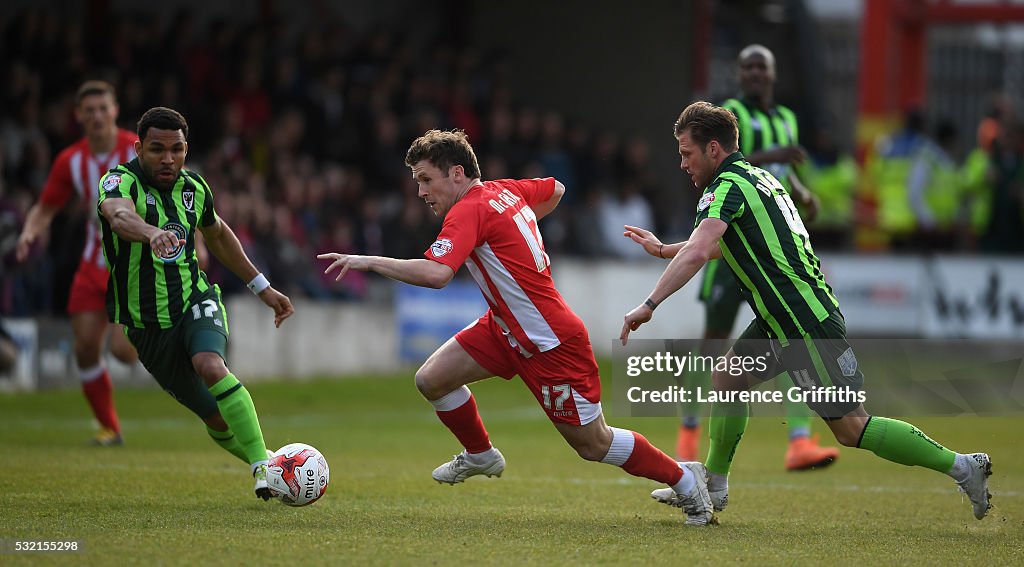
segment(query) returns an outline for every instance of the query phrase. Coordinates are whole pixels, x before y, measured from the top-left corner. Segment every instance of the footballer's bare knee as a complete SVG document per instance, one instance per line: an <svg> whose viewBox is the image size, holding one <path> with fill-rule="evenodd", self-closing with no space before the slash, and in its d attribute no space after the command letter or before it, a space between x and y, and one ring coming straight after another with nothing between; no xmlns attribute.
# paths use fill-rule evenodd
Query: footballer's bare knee
<svg viewBox="0 0 1024 567"><path fill-rule="evenodd" d="M198 353L192 357L192 363L196 372L208 386L214 385L226 376L229 372L223 360L218 354L211 352Z"/></svg>
<svg viewBox="0 0 1024 567"><path fill-rule="evenodd" d="M76 333L74 343L74 348L76 363L79 368L90 368L100 364L103 341L101 336L85 333Z"/></svg>
<svg viewBox="0 0 1024 567"><path fill-rule="evenodd" d="M860 432L855 433L845 428L840 429L834 429L833 432L838 443L847 447L857 447L860 437Z"/></svg>
<svg viewBox="0 0 1024 567"><path fill-rule="evenodd" d="M608 447L603 445L596 440L589 439L573 444L573 448L581 458L587 461L597 462L602 460L608 454Z"/></svg>
<svg viewBox="0 0 1024 567"><path fill-rule="evenodd" d="M580 458L587 461L594 462L599 462L606 455L599 454L593 447L588 445L589 446L578 446L574 448Z"/></svg>
<svg viewBox="0 0 1024 567"><path fill-rule="evenodd" d="M556 428L567 442L583 460L598 462L605 458L611 446L613 435L611 430L600 416L597 420L583 426L561 423L555 423Z"/></svg>
<svg viewBox="0 0 1024 567"><path fill-rule="evenodd" d="M430 371L429 365L429 361L418 369L415 375L415 384L419 392L428 400L435 400L442 397L454 389L445 384L442 377Z"/></svg>
<svg viewBox="0 0 1024 567"><path fill-rule="evenodd" d="M716 391L744 391L749 390L751 386L749 376L745 373L738 375L731 374L727 371L714 370L712 373L712 382L713 386Z"/></svg>
<svg viewBox="0 0 1024 567"><path fill-rule="evenodd" d="M106 337L106 331L108 324L105 311L87 311L75 313L71 316L71 323L74 339L74 350L77 364L79 368L91 368L101 363L101 357Z"/></svg>
<svg viewBox="0 0 1024 567"><path fill-rule="evenodd" d="M486 377L481 375L487 373L483 371L477 371L464 365L452 364L441 358L430 357L417 371L414 378L417 389L427 400L433 401L453 392L468 384Z"/></svg>
<svg viewBox="0 0 1024 567"><path fill-rule="evenodd" d="M859 406L858 408L839 419L826 422L832 431L836 439L841 445L849 447L857 447L859 443L870 416L864 411L863 406Z"/></svg>

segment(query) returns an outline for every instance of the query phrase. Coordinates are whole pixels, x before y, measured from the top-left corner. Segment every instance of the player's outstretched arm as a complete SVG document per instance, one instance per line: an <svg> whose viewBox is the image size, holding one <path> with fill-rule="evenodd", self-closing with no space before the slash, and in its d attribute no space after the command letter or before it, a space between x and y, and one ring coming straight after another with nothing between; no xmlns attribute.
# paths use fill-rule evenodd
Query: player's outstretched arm
<svg viewBox="0 0 1024 567"><path fill-rule="evenodd" d="M624 225L624 232L623 236L632 240L643 247L648 254L657 257L667 259L673 258L686 243L686 241L670 244L664 244L650 231L645 229L629 225Z"/></svg>
<svg viewBox="0 0 1024 567"><path fill-rule="evenodd" d="M217 217L214 223L204 227L200 227L208 250L233 273L242 280L246 282L257 276L259 272L249 259L233 230L221 219Z"/></svg>
<svg viewBox="0 0 1024 567"><path fill-rule="evenodd" d="M200 227L208 250L233 273L243 281L251 284L258 276L263 277L248 257L233 230L221 219L217 217L214 223L205 227ZM271 287L263 278L265 288L258 291L257 295L261 301L273 310L275 315L275 327L280 327L281 323L294 313L294 309L288 297Z"/></svg>
<svg viewBox="0 0 1024 567"><path fill-rule="evenodd" d="M377 256L352 255L336 253L327 253L316 256L321 260L329 260L333 262L324 270L325 275L338 270L336 281L340 280L351 270L374 272L394 280L417 286L438 289L445 287L451 281L455 273L449 266L433 261L425 259L399 259Z"/></svg>
<svg viewBox="0 0 1024 567"><path fill-rule="evenodd" d="M720 256L719 241L728 227L728 223L716 218L705 218L697 227L669 264L646 300L626 315L620 335L621 344L627 344L629 334L651 319L655 308L666 299L685 285L700 269L708 260Z"/></svg>
<svg viewBox="0 0 1024 567"><path fill-rule="evenodd" d="M112 231L125 240L133 242L148 242L152 250L158 253L168 254L183 243L178 238L173 232L163 230L147 223L138 214L133 203L127 199L110 197L105 199L100 205L100 212L110 225Z"/></svg>
<svg viewBox="0 0 1024 567"><path fill-rule="evenodd" d="M25 261L28 257L32 247L39 237L47 231L60 208L42 203L37 203L31 207L22 230L19 236L16 247L16 259L19 263Z"/></svg>
<svg viewBox="0 0 1024 567"><path fill-rule="evenodd" d="M531 205L531 208L534 212L538 220L544 217L553 211L557 206L564 194L566 189L564 185L556 179L554 182L555 186L553 194L548 200Z"/></svg>

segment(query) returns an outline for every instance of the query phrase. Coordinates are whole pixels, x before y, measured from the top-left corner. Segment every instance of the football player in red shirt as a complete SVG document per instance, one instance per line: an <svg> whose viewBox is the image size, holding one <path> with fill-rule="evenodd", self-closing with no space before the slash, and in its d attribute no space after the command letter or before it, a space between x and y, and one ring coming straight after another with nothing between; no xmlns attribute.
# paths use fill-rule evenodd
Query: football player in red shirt
<svg viewBox="0 0 1024 567"><path fill-rule="evenodd" d="M108 274L103 256L95 207L97 200L99 179L110 169L135 157L136 133L117 128L118 108L114 88L107 82L91 80L82 84L75 95L75 116L85 135L58 155L52 167L39 201L31 208L17 243L16 257L19 262L27 260L35 243L46 234L56 214L75 197L86 210L86 240L79 266L74 277L67 306L73 329L75 358L83 390L100 428L92 442L97 445L119 445L123 443L119 421L114 403L112 382L101 358L108 329L105 301ZM118 324L111 338L110 348L115 357L128 364L134 363L138 356Z"/></svg>
<svg viewBox="0 0 1024 567"><path fill-rule="evenodd" d="M465 265L483 293L490 310L435 351L415 374L417 389L433 405L438 416L464 447L464 451L432 471L435 481L456 484L474 475L501 476L506 460L491 443L467 384L495 376L510 379L518 374L545 410L557 430L582 458L618 466L630 474L665 483L676 491L688 525L706 525L712 521L711 501L706 486L706 471L701 463L677 463L635 432L606 425L600 402L600 379L586 328L555 288L537 221L555 209L566 188L554 178L482 181L476 155L463 132L431 130L413 142L404 159L418 184L418 195L444 221L439 236L420 260L328 253L317 258L333 261L325 273L337 271L339 280L350 270L371 271L401 282L438 289L448 284L461 265Z"/></svg>

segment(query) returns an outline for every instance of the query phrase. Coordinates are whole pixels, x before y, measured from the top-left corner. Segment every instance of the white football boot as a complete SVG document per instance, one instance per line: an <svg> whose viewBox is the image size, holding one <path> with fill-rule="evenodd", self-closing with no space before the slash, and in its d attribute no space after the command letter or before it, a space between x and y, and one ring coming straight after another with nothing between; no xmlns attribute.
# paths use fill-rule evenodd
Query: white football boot
<svg viewBox="0 0 1024 567"><path fill-rule="evenodd" d="M679 496L671 487L653 490L651 494L652 498L659 502L670 506L679 507ZM728 484L722 490L711 490L709 482L708 485L708 491L714 512L723 511L728 504ZM681 467L686 463L680 462ZM705 474L709 476L704 468Z"/></svg>
<svg viewBox="0 0 1024 567"><path fill-rule="evenodd" d="M714 507L707 486L707 472L703 464L699 462L685 462L679 464L686 469L686 474L694 474L696 486L691 495L681 496L676 491L670 487L654 490L650 496L659 502L675 507L679 507L687 517L685 525L706 525L716 523L713 517L713 510L719 510Z"/></svg>
<svg viewBox="0 0 1024 567"><path fill-rule="evenodd" d="M505 459L497 449L493 448L494 457L482 463L477 463L474 458L465 451L457 455L450 461L436 468L432 474L433 479L440 483L454 484L464 482L467 478L477 475L495 476L500 477L505 467Z"/></svg>
<svg viewBox="0 0 1024 567"><path fill-rule="evenodd" d="M728 506L728 485L724 489L716 491L711 491L709 488L709 494L713 507L714 511L722 511Z"/></svg>
<svg viewBox="0 0 1024 567"><path fill-rule="evenodd" d="M991 474L991 459L986 453L976 453L966 455L971 473L966 480L957 483L960 491L967 495L972 505L974 516L979 520L985 517L991 506L990 501L991 495L988 490L988 478Z"/></svg>
<svg viewBox="0 0 1024 567"><path fill-rule="evenodd" d="M253 472L253 476L255 480L255 484L254 491L257 497L266 501L270 499L272 495L267 482L267 466L265 463L257 465Z"/></svg>
<svg viewBox="0 0 1024 567"><path fill-rule="evenodd" d="M714 523L713 508L707 486L707 472L705 466L699 462L684 462L683 465L688 473L694 474L696 478L696 487L691 493L678 498L683 512L687 516L686 525L708 525Z"/></svg>
<svg viewBox="0 0 1024 567"><path fill-rule="evenodd" d="M678 494L670 487L657 489L651 492L651 497L657 501L664 504L675 507L678 507Z"/></svg>
<svg viewBox="0 0 1024 567"><path fill-rule="evenodd" d="M678 495L671 487L653 490L651 494L652 498L661 503L673 506L678 507ZM724 510L728 503L728 488L717 491L711 491L709 488L709 495L714 511L718 512Z"/></svg>

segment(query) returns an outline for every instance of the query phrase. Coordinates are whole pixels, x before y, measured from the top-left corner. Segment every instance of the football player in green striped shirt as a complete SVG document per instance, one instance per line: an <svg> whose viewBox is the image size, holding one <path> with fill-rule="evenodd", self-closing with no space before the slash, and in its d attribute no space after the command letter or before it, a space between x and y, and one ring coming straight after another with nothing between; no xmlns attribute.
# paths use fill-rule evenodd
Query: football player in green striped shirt
<svg viewBox="0 0 1024 567"><path fill-rule="evenodd" d="M818 200L801 182L793 167L806 159L806 152L799 144L799 130L795 112L774 101L775 61L773 53L763 45L751 44L739 52L737 67L741 96L727 100L721 104L738 118L739 148L747 161L768 171L783 183L803 209L807 220L813 220L818 208ZM740 305L744 301L740 285L723 261L715 259L708 262L704 270L698 297L705 307L705 328L701 354L715 356L723 352L712 352L713 347L722 348L733 329ZM838 448L818 446L817 436L811 437L811 413L804 404L787 399L785 405L789 442L784 461L785 468L791 471L815 469L829 465L839 457ZM677 453L682 461L696 460L699 444L699 421L695 403L682 404L682 422L678 431ZM707 387L708 372L687 375L688 386ZM779 377L780 387L792 387L787 375Z"/></svg>
<svg viewBox="0 0 1024 567"><path fill-rule="evenodd" d="M188 125L183 116L170 108L158 107L148 110L137 123L136 159L113 168L100 181L98 208L104 252L110 274L106 303L110 321L124 325L126 334L138 351L140 360L165 391L205 422L209 436L221 447L251 466L257 496L267 501L271 496L266 480L268 453L251 395L226 366L225 357L229 325L218 286L210 283L199 267L195 246L197 229L202 232L208 250L244 282L274 313L277 327L294 312L289 298L272 288L266 278L252 264L231 228L216 215L211 188L199 175L183 168L188 148Z"/></svg>
<svg viewBox="0 0 1024 567"><path fill-rule="evenodd" d="M737 395L784 371L807 393L816 392L819 398L808 400L808 405L820 415L842 445L870 450L878 456L900 464L922 466L951 476L971 501L975 518L983 519L989 508L988 478L992 464L987 453L959 454L944 447L907 422L867 414L863 405L863 377L846 336L845 324L836 299L825 280L800 217L783 185L767 171L750 165L738 150L736 118L730 111L706 102L697 102L684 109L674 127L683 168L702 191L695 229L686 242L664 244L648 231L627 229L627 235L647 249L661 249L664 256L673 258L647 299L626 315L619 340L625 345L630 333L651 319L658 305L688 282L710 258L722 257L743 288L744 295L756 316L727 354L727 359L762 357L766 364L753 372L713 371L712 380L716 393L723 398L712 405L710 424L710 446L706 464L711 499L716 510L723 510L728 502L728 475L733 457L747 425L749 408ZM678 505L675 496L658 490L651 497L668 504Z"/></svg>

